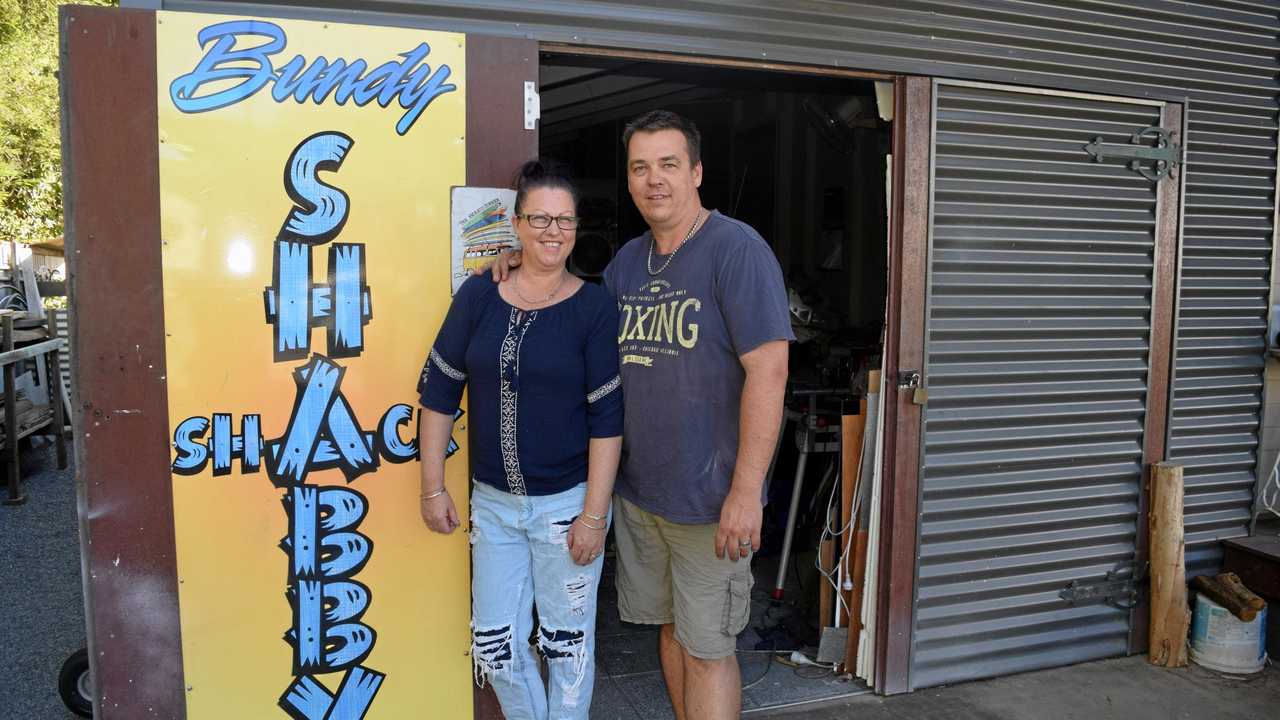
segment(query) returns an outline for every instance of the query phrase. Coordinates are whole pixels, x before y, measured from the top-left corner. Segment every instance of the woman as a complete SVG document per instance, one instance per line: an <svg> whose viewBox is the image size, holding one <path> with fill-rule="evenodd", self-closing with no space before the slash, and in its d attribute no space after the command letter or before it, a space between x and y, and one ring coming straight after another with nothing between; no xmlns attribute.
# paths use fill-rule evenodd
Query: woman
<svg viewBox="0 0 1280 720"><path fill-rule="evenodd" d="M524 250L524 264L505 281L495 285L487 275L469 278L458 290L425 364L419 391L424 410L420 433L422 468L421 514L431 531L450 534L459 524L456 506L443 484L446 449L464 385L469 384L469 415L474 434L471 455L475 483L471 503L471 536L473 559L473 660L477 681L492 683L507 719L587 718L593 686L595 608L612 488L621 448L622 406L617 350L618 308L603 290L568 273L565 266L575 241L577 193L568 177L538 161L530 161L517 174L513 224ZM548 664L549 688L544 688L530 639L535 599L538 613L537 645Z"/></svg>

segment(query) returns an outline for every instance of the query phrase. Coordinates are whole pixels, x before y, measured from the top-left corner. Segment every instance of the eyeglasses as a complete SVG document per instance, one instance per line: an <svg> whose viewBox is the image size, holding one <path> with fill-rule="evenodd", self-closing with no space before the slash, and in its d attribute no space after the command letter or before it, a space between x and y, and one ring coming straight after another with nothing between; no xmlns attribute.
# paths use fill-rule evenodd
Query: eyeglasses
<svg viewBox="0 0 1280 720"><path fill-rule="evenodd" d="M559 229L567 231L574 230L578 227L580 218L576 216L566 215L562 215L554 218L545 214L522 214L516 216L525 220L532 227L536 229L545 229L549 227L554 219Z"/></svg>

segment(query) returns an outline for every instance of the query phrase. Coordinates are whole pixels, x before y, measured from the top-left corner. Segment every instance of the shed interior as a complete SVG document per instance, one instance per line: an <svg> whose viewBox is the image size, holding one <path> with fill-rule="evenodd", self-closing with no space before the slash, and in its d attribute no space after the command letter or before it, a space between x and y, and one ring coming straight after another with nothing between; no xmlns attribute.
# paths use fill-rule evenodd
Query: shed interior
<svg viewBox="0 0 1280 720"><path fill-rule="evenodd" d="M839 429L841 414L855 414L866 389L867 370L881 367L887 284L887 193L892 111L891 87L873 80L544 52L540 64L540 154L570 164L581 186L580 227L570 266L576 274L596 283L618 247L647 229L629 196L621 134L627 121L650 109L670 109L695 121L703 136L701 204L756 227L775 252L787 282L796 341L791 348L787 417L771 477L762 548L752 565L756 578L750 623L738 642L744 689L743 711L802 703L866 691L865 685L825 666L790 665L792 649L816 657L822 627L834 624L819 614L819 587L828 581L816 564L824 522L838 530L839 472ZM618 617L611 552L600 592L597 651L599 670L593 717L668 717L670 712L660 674L655 629L623 623ZM782 588L775 588L798 466L804 479ZM805 464L798 463L804 427L820 426ZM816 423L806 422L811 390L818 390Z"/></svg>

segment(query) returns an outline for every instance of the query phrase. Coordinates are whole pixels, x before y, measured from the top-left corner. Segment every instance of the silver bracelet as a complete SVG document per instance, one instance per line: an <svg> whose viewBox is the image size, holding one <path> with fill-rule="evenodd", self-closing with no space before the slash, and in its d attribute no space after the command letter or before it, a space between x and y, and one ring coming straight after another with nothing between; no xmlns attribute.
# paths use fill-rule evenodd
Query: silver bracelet
<svg viewBox="0 0 1280 720"><path fill-rule="evenodd" d="M599 526L592 525L584 519L585 514L578 516L578 521L582 523L586 527L593 530L605 530L607 526L603 524Z"/></svg>
<svg viewBox="0 0 1280 720"><path fill-rule="evenodd" d="M597 521L602 522L606 522L606 516L595 515L585 511L585 509L581 514L587 518Z"/></svg>
<svg viewBox="0 0 1280 720"><path fill-rule="evenodd" d="M422 494L420 497L423 501L432 499L441 495L447 493L447 487L442 486L440 489L432 493L426 494Z"/></svg>

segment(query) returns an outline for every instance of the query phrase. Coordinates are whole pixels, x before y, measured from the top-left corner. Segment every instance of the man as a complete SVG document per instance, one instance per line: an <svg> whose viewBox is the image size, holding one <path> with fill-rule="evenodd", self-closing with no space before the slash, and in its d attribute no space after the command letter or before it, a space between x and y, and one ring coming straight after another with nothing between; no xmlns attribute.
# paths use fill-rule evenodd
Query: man
<svg viewBox="0 0 1280 720"><path fill-rule="evenodd" d="M621 315L619 345L625 411L623 451L614 504L620 615L627 622L661 625L659 658L677 719L736 718L740 714L741 680L735 654L737 637L750 618L751 554L759 549L765 478L780 426L791 332L786 291L780 267L766 242L749 226L702 207L699 190L703 175L700 134L692 122L669 111L651 111L628 124L623 132L629 193L651 231L626 243L605 271L605 287L618 299ZM504 275L508 263L498 262L494 274Z"/></svg>

